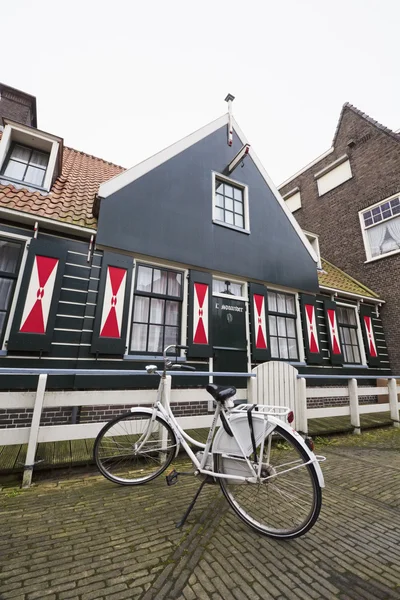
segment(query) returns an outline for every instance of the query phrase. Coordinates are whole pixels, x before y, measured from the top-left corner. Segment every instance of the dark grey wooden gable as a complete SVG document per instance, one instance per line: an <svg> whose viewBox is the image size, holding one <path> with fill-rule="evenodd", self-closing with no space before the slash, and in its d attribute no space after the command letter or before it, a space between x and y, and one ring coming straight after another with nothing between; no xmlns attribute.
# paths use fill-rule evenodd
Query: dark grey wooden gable
<svg viewBox="0 0 400 600"><path fill-rule="evenodd" d="M227 130L224 126L128 185L101 201L97 238L97 243L101 245L188 264L203 268L282 285L312 292L318 292L316 265L250 156L245 159L243 167L239 166L234 170L232 178L249 186L250 235L212 223L212 171L222 173L241 147L241 142L235 133L232 147L227 146Z"/></svg>

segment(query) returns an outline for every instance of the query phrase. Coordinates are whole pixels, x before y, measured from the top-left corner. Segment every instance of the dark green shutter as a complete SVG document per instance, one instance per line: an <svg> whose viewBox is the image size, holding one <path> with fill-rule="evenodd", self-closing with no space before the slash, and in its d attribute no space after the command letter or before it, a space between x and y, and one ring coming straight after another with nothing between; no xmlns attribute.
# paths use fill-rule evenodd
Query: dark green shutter
<svg viewBox="0 0 400 600"><path fill-rule="evenodd" d="M250 283L249 286L251 330L251 354L253 362L267 362L271 357L269 331L268 314L268 302L267 289L261 284Z"/></svg>
<svg viewBox="0 0 400 600"><path fill-rule="evenodd" d="M39 238L29 241L29 248L13 321L7 346L8 350L19 351L39 351L48 352L51 348L51 342L53 337L54 327L67 253L66 247L63 241L57 241Z"/></svg>
<svg viewBox="0 0 400 600"><path fill-rule="evenodd" d="M127 332L133 264L133 257L109 252L105 252L103 258L99 285L98 302L96 310L91 350L92 352L110 355L124 355L127 347Z"/></svg>
<svg viewBox="0 0 400 600"><path fill-rule="evenodd" d="M191 358L205 358L213 356L212 338L211 334L212 328L211 317L212 319L212 278L211 274L204 272L190 270L189 275L189 295L188 318L188 356Z"/></svg>
<svg viewBox="0 0 400 600"><path fill-rule="evenodd" d="M342 347L337 320L337 314L336 312L337 306L335 302L329 299L324 299L324 309L325 319L329 343L330 361L332 365L343 365L344 360Z"/></svg>
<svg viewBox="0 0 400 600"><path fill-rule="evenodd" d="M319 328L316 307L316 296L301 294L300 299L302 321L306 358L308 364L322 364L323 360L321 345Z"/></svg>
<svg viewBox="0 0 400 600"><path fill-rule="evenodd" d="M381 362L378 351L373 320L376 314L374 308L367 305L361 304L360 309L360 319L368 365L371 367L379 367Z"/></svg>

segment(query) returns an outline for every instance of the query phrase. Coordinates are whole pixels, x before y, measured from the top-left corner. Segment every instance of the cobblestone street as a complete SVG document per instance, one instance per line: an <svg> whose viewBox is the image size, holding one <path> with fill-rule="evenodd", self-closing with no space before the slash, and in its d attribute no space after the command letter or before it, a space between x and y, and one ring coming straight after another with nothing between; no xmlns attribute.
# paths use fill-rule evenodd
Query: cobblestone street
<svg viewBox="0 0 400 600"><path fill-rule="evenodd" d="M76 469L63 474L55 471L45 479L43 474L31 489L23 490L4 482L0 495L0 600L73 600L174 599L185 600L220 599L307 600L311 599L372 600L400 599L400 431L393 428L359 436L345 436L317 446L317 451L328 456L322 467L326 481L321 515L315 527L304 537L288 542L277 541L257 535L236 517L223 498L218 485L206 487L182 531L175 528L175 523L182 515L199 483L191 477L181 477L177 485L168 488L163 477L142 487L120 487L95 474Z"/></svg>

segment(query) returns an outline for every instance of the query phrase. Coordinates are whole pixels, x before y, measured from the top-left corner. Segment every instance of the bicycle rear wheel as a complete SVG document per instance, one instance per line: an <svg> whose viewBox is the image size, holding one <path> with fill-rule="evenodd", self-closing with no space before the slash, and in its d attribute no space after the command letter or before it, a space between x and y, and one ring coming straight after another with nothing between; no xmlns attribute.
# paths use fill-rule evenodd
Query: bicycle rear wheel
<svg viewBox="0 0 400 600"><path fill-rule="evenodd" d="M321 490L315 470L311 464L305 464L311 459L294 437L278 424L265 438L263 456L258 456L258 461L262 461L261 477L269 477L265 482L252 484L228 479L219 479L220 486L229 503L240 519L262 534L281 539L291 539L304 534L313 526L319 515L322 497ZM222 474L231 474L235 472L245 474L249 470L243 458L235 457L219 453L216 457L216 471ZM257 453L260 454L261 443Z"/></svg>
<svg viewBox="0 0 400 600"><path fill-rule="evenodd" d="M157 416L154 420L151 413L134 411L122 415L112 420L104 426L97 436L94 446L94 460L101 473L112 482L124 485L137 485L145 483L157 477L169 466L175 455L177 447L177 442L174 432L164 419Z"/></svg>

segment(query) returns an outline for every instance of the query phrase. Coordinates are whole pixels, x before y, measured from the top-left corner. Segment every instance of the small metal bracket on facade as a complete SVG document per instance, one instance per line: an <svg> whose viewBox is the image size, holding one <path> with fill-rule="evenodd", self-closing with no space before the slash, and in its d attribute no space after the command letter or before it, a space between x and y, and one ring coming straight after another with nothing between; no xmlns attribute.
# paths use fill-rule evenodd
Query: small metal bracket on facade
<svg viewBox="0 0 400 600"><path fill-rule="evenodd" d="M37 221L36 221L34 225L34 239L36 239L38 234L39 229L39 225Z"/></svg>
<svg viewBox="0 0 400 600"><path fill-rule="evenodd" d="M94 238L94 234L92 234L90 240L89 245L87 258L87 262L90 262L92 254L93 248Z"/></svg>

